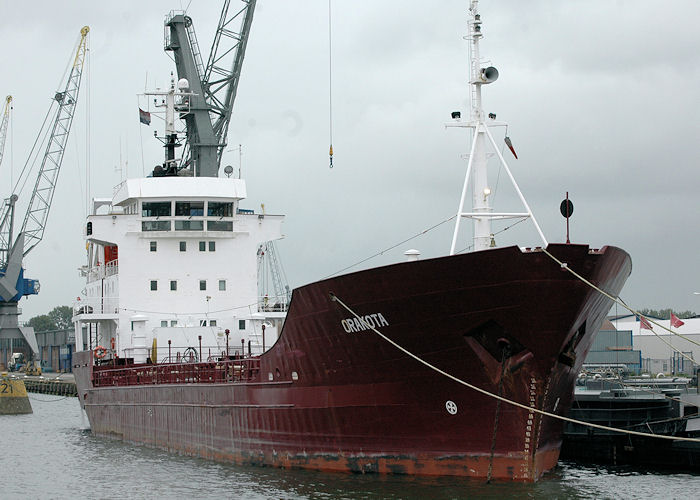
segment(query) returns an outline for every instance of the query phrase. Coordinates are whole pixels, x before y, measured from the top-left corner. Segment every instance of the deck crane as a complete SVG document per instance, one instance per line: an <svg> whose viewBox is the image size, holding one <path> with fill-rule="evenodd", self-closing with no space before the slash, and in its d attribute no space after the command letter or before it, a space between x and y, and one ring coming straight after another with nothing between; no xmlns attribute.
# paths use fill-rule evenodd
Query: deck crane
<svg viewBox="0 0 700 500"><path fill-rule="evenodd" d="M2 116L0 120L0 166L2 163L3 155L7 132L9 120L10 111L12 108L12 96L8 95L5 100L5 107Z"/></svg>
<svg viewBox="0 0 700 500"><path fill-rule="evenodd" d="M173 52L175 60L179 81L187 80L188 90L192 93L189 110L183 117L194 139L189 142L189 157L183 166L192 166L196 176L217 177L223 152L227 143L226 138L256 4L256 0L241 0L243 6L229 14L231 0L225 0L207 64L204 65L191 18L182 13L172 12L166 20L166 32L165 49ZM173 136L165 138L166 147L174 148L177 138ZM240 23L237 30L235 24Z"/></svg>
<svg viewBox="0 0 700 500"><path fill-rule="evenodd" d="M286 282L283 269L277 255L276 245L274 241L268 241L259 246L258 252L258 279L260 296L263 298L263 308L274 310L279 308L284 311L291 298L291 291ZM266 288L268 274L271 281L274 296L270 297L269 292Z"/></svg>
<svg viewBox="0 0 700 500"><path fill-rule="evenodd" d="M81 29L81 36L64 90L55 93L52 105L57 104L57 108L46 144L46 148L24 219L17 237L13 241L13 229L15 218L15 211L18 195L13 193L6 199L0 214L0 339L24 338L36 356L38 349L33 328L19 326L18 317L20 313L18 302L24 296L33 295L39 293L39 281L24 278L23 258L42 240L76 107L79 93L84 61L87 53L87 36L90 28L86 26Z"/></svg>

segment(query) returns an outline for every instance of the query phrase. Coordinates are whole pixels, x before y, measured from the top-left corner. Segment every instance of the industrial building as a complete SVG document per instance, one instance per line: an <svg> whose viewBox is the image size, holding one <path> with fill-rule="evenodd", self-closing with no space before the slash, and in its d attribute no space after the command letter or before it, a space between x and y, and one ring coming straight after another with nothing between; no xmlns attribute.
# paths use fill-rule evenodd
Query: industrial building
<svg viewBox="0 0 700 500"><path fill-rule="evenodd" d="M640 319L632 314L610 318L610 324L619 332L629 331L632 335L632 346L641 352L641 372L655 374L663 373L669 375L693 375L700 364L700 317L682 319L683 325L672 328L670 320L659 319L651 317L646 318L653 330L643 328Z"/></svg>

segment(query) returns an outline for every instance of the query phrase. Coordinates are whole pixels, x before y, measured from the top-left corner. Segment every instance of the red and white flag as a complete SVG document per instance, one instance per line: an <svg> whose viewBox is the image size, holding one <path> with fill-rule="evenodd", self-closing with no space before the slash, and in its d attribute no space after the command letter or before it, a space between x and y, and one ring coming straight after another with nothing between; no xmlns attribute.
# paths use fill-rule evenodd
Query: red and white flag
<svg viewBox="0 0 700 500"><path fill-rule="evenodd" d="M685 324L685 323L672 313L671 312L670 319L670 323L672 327L677 328Z"/></svg>
<svg viewBox="0 0 700 500"><path fill-rule="evenodd" d="M640 316L640 328L643 329L651 330L653 329L651 324L649 322L644 316Z"/></svg>

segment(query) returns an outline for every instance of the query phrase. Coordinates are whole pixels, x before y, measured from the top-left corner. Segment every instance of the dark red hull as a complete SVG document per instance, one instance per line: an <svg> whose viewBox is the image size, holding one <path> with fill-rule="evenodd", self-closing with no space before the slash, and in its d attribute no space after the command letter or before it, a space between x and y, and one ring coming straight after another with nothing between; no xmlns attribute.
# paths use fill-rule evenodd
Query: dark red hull
<svg viewBox="0 0 700 500"><path fill-rule="evenodd" d="M511 247L461 255L399 264L363 271L311 284L295 290L284 328L276 344L258 360L244 381L232 381L223 367L202 363L198 378L173 376L178 367L141 367L107 370L94 368L90 352L76 353L74 367L80 398L94 433L212 459L244 463L343 471L472 476L509 479L532 481L556 465L561 444L562 422L502 403L495 428L497 402L451 380L411 358L382 339L330 298L331 292L394 341L426 361L464 381L523 404L565 416L571 405L575 376L610 305L609 300L567 272L541 251L525 252ZM632 268L627 253L611 246L595 252L582 245L549 245L549 252L610 294L617 296Z"/></svg>

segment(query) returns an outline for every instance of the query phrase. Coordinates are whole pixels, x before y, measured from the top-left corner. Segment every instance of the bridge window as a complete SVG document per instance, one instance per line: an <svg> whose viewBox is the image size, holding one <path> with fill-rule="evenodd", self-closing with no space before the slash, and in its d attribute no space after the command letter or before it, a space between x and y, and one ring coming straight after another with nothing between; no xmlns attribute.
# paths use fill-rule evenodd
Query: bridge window
<svg viewBox="0 0 700 500"><path fill-rule="evenodd" d="M154 220L148 221L142 221L142 231L170 231L171 225L170 221Z"/></svg>
<svg viewBox="0 0 700 500"><path fill-rule="evenodd" d="M204 216L204 201L195 201L193 202L175 202L175 216Z"/></svg>
<svg viewBox="0 0 700 500"><path fill-rule="evenodd" d="M207 215L217 217L233 217L233 202L209 202L208 204Z"/></svg>
<svg viewBox="0 0 700 500"><path fill-rule="evenodd" d="M175 230L186 231L202 231L204 227L204 221L200 220L175 220Z"/></svg>
<svg viewBox="0 0 700 500"><path fill-rule="evenodd" d="M168 202L142 202L142 216L145 217L171 216L171 202L167 201Z"/></svg>
<svg viewBox="0 0 700 500"><path fill-rule="evenodd" d="M227 231L229 232L233 230L233 223L230 221L222 221L216 220L218 221L207 220L207 231Z"/></svg>

